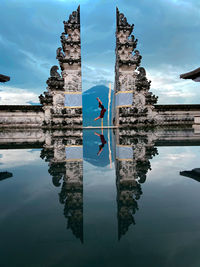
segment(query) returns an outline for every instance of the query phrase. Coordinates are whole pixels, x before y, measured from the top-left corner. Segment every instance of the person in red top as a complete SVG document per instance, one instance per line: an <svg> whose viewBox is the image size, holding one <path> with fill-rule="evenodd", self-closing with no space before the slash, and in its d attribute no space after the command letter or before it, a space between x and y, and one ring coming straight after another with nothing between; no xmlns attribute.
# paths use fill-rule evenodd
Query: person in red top
<svg viewBox="0 0 200 267"><path fill-rule="evenodd" d="M99 116L93 120L95 121L101 118L104 118L104 113L105 115L106 110L102 104L101 100L97 97L97 101L99 102L99 108L101 108L100 116Z"/></svg>

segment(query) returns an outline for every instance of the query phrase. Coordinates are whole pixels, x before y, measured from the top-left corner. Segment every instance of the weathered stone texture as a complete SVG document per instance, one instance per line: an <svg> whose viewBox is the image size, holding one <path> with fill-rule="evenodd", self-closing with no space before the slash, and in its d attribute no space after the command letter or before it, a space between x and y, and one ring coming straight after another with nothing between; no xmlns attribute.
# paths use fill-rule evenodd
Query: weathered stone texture
<svg viewBox="0 0 200 267"><path fill-rule="evenodd" d="M3 127L15 127L13 128L20 127L31 127L29 128L36 127L41 127L44 120L44 113L42 110L40 106L36 106L36 108L33 106L16 106L12 105L14 106L0 106L0 128Z"/></svg>
<svg viewBox="0 0 200 267"><path fill-rule="evenodd" d="M44 108L45 113L45 117L44 126L48 127L82 127L82 103L81 66L81 51L80 28L80 7L78 7L77 11L73 11L69 17L68 21L64 21L64 31L60 36L62 47L58 48L56 52L57 56L56 57L58 60L60 65L62 78L58 72L58 67L54 65L51 69L50 73L50 77L47 81L47 93L44 93L44 96L40 95L40 101ZM76 95L77 92L80 95ZM70 105L66 104L70 102Z"/></svg>
<svg viewBox="0 0 200 267"><path fill-rule="evenodd" d="M142 57L139 52L136 48L137 44L137 40L132 33L134 25L130 25L127 21L126 17L117 9L117 18L116 41L116 53L115 76L115 99L117 93L122 92L127 98L130 91L132 94L132 100L124 101L122 97L114 101L115 118L114 120L116 125L120 126L127 125L142 123L152 122L152 110L154 109L154 105L157 101L157 97L149 92L151 82L147 80L146 76L146 72L144 68L139 67L141 62ZM130 113L130 109L135 111Z"/></svg>

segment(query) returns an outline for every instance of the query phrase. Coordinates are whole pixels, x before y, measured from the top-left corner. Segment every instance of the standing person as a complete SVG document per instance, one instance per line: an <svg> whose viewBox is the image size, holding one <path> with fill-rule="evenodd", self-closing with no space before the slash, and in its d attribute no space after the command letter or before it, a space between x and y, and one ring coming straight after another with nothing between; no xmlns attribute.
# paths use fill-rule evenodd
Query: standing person
<svg viewBox="0 0 200 267"><path fill-rule="evenodd" d="M101 118L104 118L104 113L105 115L106 110L102 104L102 102L97 96L97 100L99 103L99 108L101 108L100 116L99 116L93 120L95 121Z"/></svg>

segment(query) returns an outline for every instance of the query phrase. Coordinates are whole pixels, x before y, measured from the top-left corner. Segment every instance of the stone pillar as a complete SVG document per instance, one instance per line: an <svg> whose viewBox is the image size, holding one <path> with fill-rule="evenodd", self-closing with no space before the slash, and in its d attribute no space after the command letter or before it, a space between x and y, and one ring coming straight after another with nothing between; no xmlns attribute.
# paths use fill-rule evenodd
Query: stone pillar
<svg viewBox="0 0 200 267"><path fill-rule="evenodd" d="M68 120L67 124L69 125L78 126L82 125L82 95L81 72L81 49L80 26L80 5L77 10L78 11L73 11L69 17L68 21L64 21L64 31L61 36L62 49L60 46L57 50L57 58L59 61L62 72L62 76L64 80L64 102L65 114L68 115Z"/></svg>
<svg viewBox="0 0 200 267"><path fill-rule="evenodd" d="M117 7L116 14L116 46L115 83L115 91L114 108L113 110L115 115L114 120L114 124L118 126L122 126L135 124L140 123L152 122L151 113L153 106L156 102L157 98L148 91L150 87L150 81L148 81L146 77L146 73L144 68L138 68L140 65L142 57L139 52L136 48L137 44L137 40L132 33L134 26L129 24L124 14L120 13Z"/></svg>
<svg viewBox="0 0 200 267"><path fill-rule="evenodd" d="M45 92L44 95L40 95L40 102L43 106L45 117L44 126L53 127L59 127L78 128L82 128L82 96L81 73L81 53L80 30L80 5L77 10L78 11L73 11L69 17L68 22L64 21L64 31L61 35L61 41L62 47L59 47L56 52L57 56L55 57L58 59L61 70L61 75L57 72L59 68L56 66L52 66L50 73L50 77L47 81L47 88L48 92Z"/></svg>

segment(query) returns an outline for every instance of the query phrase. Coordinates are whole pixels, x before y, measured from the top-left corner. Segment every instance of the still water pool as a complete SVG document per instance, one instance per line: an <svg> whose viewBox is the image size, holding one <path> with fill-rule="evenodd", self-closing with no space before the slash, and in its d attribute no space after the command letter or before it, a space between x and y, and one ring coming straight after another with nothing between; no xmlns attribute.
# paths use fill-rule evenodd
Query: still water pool
<svg viewBox="0 0 200 267"><path fill-rule="evenodd" d="M200 248L200 181L198 172L189 172L193 169L199 168L200 148L197 143L174 141L169 138L157 139L148 134L126 135L104 130L105 132L88 130L83 132L83 139L75 136L53 135L50 140L34 143L20 145L21 140L16 143L1 145L0 156L0 170L1 174L0 187L0 266L73 266L77 267L116 266L200 266L199 248Z"/></svg>

